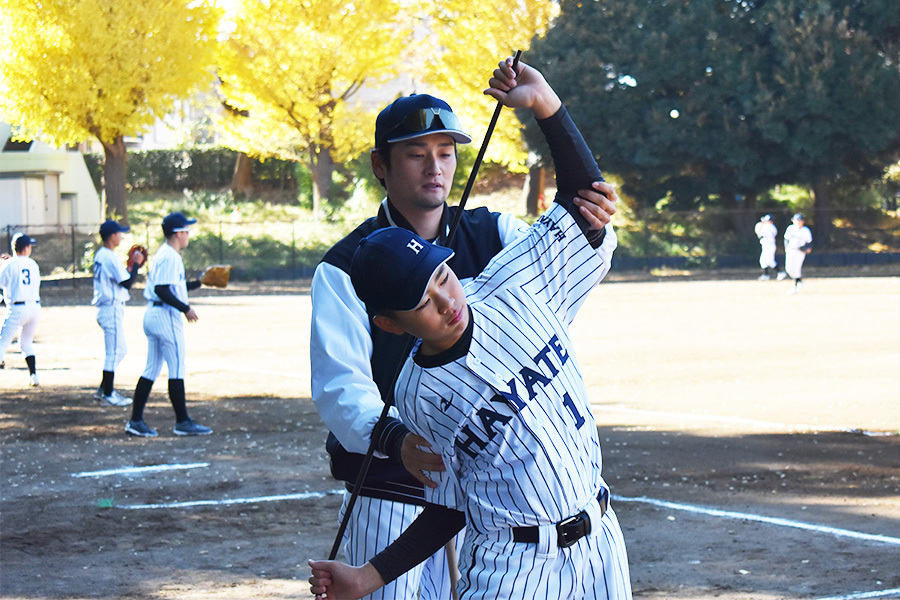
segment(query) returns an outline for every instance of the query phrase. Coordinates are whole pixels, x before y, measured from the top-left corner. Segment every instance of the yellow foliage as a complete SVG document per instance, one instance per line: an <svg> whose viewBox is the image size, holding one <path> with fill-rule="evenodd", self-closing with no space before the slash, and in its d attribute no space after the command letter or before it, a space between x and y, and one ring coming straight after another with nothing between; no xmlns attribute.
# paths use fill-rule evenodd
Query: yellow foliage
<svg viewBox="0 0 900 600"><path fill-rule="evenodd" d="M421 0L422 12L428 15L424 27L431 33L421 60L428 65L423 69L425 81L460 114L464 123L472 124L471 134L475 143L480 146L497 103L483 93L491 72L501 60L514 54L516 50L523 50L522 61L528 62L527 52L534 36L544 36L559 9L558 3L552 0L448 0L437 3ZM521 139L521 124L510 109L503 109L485 155L485 160L505 165L512 170L524 172L527 157L524 143Z"/></svg>
<svg viewBox="0 0 900 600"><path fill-rule="evenodd" d="M298 159L312 147L329 148L336 163L353 158L371 147L376 113L395 95L428 91L450 102L477 144L481 144L496 103L482 93L495 63L519 49L527 50L534 35L543 34L559 8L554 0L450 0L438 3L424 0L392 0L352 3L342 0L322 0L291 3L260 0L240 0L229 19L234 23L218 60L222 94L233 111L224 115L219 122L225 145L250 154ZM526 158L519 122L510 110L503 111L485 158L522 171ZM394 94L382 94L381 100L366 106L360 105L362 85L368 93L392 81Z"/></svg>
<svg viewBox="0 0 900 600"><path fill-rule="evenodd" d="M205 0L44 0L38 3L30 0L5 0L0 12L0 112L5 120L19 127L20 137L41 139L58 146L95 138L111 144L118 136L141 134L171 109L176 100L206 89L211 85L218 11Z"/></svg>
<svg viewBox="0 0 900 600"><path fill-rule="evenodd" d="M375 86L397 76L404 55L412 40L412 20L403 0L352 3L345 0L309 0L298 2L243 0L237 3L229 19L233 26L221 49L218 72L225 101L233 110L222 117L220 124L226 145L253 155L298 158L311 149L322 148L330 151L334 160L339 162L356 156L371 145L374 129L374 107L368 112L357 104L357 93L362 85Z"/></svg>

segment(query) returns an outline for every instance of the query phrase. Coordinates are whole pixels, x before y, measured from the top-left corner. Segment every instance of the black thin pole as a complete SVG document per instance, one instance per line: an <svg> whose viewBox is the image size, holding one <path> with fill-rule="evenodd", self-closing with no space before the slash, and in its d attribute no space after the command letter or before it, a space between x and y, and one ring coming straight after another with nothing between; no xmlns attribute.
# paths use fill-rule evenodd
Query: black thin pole
<svg viewBox="0 0 900 600"><path fill-rule="evenodd" d="M386 419L393 402L385 401L385 405L373 430L369 445L349 499L329 556L328 560L335 560L352 511L354 507L373 457L375 448L375 434L382 422ZM458 226L467 199L470 194L488 144L500 114L503 104L498 101L484 139L471 172L456 212L450 226L446 246L449 246ZM399 363L387 393L392 395L394 387L407 357L416 339L412 336L407 334L408 340L404 351L400 356ZM515 55L512 67L515 73L522 51L518 50Z"/></svg>
<svg viewBox="0 0 900 600"><path fill-rule="evenodd" d="M491 137L497 122L503 106L502 102L498 101L485 135L482 145L477 156L463 193L459 202L458 207L450 226L446 244L449 247L457 228L467 201L473 187L479 169L484 157L488 143ZM523 50L517 50L514 56L512 68L514 72L514 76L517 75L516 69Z"/></svg>

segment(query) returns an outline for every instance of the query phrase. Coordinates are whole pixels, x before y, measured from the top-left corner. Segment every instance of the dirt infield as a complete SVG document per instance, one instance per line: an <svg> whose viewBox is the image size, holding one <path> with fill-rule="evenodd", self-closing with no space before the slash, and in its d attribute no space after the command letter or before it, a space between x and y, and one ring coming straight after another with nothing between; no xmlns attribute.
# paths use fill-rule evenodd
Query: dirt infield
<svg viewBox="0 0 900 600"><path fill-rule="evenodd" d="M747 280L604 283L578 316L575 335L604 447L604 471L628 545L635 599L801 599L900 598L900 277L818 278L812 276L800 294L787 296L787 283ZM187 326L188 406L193 417L216 431L205 438L175 438L163 375L156 383L145 418L161 432L156 439L132 439L123 432L127 409L99 406L90 396L99 384L103 339L85 288L47 290L36 345L41 388L24 388L27 370L15 343L0 374L2 478L0 546L0 598L187 599L308 598L306 558L327 556L336 531L337 483L329 477L324 449L325 430L309 399L309 295L302 282L259 291L243 287L205 292L192 302L201 320ZM146 356L137 291L126 312L129 352L117 375L117 389L130 395Z"/></svg>

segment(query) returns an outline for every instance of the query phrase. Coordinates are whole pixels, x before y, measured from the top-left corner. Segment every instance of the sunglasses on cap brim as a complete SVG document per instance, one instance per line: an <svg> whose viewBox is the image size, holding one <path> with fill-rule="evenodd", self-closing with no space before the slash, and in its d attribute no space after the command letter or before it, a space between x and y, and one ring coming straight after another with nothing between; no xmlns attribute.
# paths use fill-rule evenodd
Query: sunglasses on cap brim
<svg viewBox="0 0 900 600"><path fill-rule="evenodd" d="M457 117L452 111L441 108L428 107L411 112L406 118L388 132L385 137L386 141L435 129L444 129L462 131L461 123ZM439 126L435 127L436 122Z"/></svg>

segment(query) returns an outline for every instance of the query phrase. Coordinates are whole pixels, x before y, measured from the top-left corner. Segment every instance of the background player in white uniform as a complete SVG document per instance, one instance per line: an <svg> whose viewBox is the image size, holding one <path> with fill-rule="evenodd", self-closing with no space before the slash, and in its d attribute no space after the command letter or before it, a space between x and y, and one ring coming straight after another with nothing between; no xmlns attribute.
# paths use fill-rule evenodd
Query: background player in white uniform
<svg viewBox="0 0 900 600"><path fill-rule="evenodd" d="M759 265L763 270L763 274L758 278L761 280L770 280L769 269L777 270L777 263L775 258L776 248L777 228L773 222L771 215L767 214L762 216L760 220L755 226L755 233L759 241L761 248L759 260Z"/></svg>
<svg viewBox="0 0 900 600"><path fill-rule="evenodd" d="M792 223L785 231L784 237L785 253L785 272L795 281L789 293L795 293L800 291L802 287L802 268L806 255L811 252L812 236L810 229L805 224L805 217L800 213L795 213L792 218Z"/></svg>
<svg viewBox="0 0 900 600"><path fill-rule="evenodd" d="M186 281L184 266L180 253L189 244L190 226L198 221L175 211L163 219L162 226L166 241L153 256L144 293L147 305L143 323L144 332L148 340L148 355L145 370L139 379L134 394L131 419L127 423L125 429L129 434L144 437L156 437L157 431L144 422L143 414L152 386L162 367L163 361L167 364L169 398L175 412L176 422L173 430L176 435L209 435L213 430L192 420L188 415L184 385L185 365L185 345L182 315L190 322L198 321L197 313L188 305L188 290L200 288L200 280Z"/></svg>
<svg viewBox="0 0 900 600"><path fill-rule="evenodd" d="M19 232L13 236L11 245L14 256L0 262L0 285L7 308L0 335L0 365L5 365L5 353L15 336L19 333L19 343L29 371L29 385L38 387L39 383L36 371L36 359L33 348L33 341L40 318L40 273L38 264L31 258L32 248L36 241L26 234Z"/></svg>
<svg viewBox="0 0 900 600"><path fill-rule="evenodd" d="M97 321L104 333L105 356L100 386L94 394L94 398L108 405L126 406L133 401L114 390L115 369L124 357L127 351L124 329L124 305L130 298L130 291L144 257L137 251L130 272L114 251L121 243L123 233L127 232L131 229L111 219L101 225L99 231L103 244L95 253L93 269L93 296L91 304L97 307Z"/></svg>
<svg viewBox="0 0 900 600"><path fill-rule="evenodd" d="M463 287L446 263L452 253L399 228L381 229L364 239L354 257L351 278L359 296L377 313L375 324L393 332L409 332L421 338L398 379L395 396L402 420L441 454L447 470L433 473L436 486L426 488L426 499L464 514L467 529L461 556L459 590L461 599L504 598L628 599L632 597L624 541L601 472L602 461L598 433L567 329L587 295L608 271L617 238L608 223L617 197L610 185L594 183L609 199L588 188L601 176L590 152L555 93L536 70L520 63L518 81L513 81L510 59L494 72L489 93L509 106L531 108L547 139L556 165L558 191L554 203L522 239L501 251L477 278ZM358 569L330 561L312 562L312 592L330 597L354 597L383 582L384 554ZM447 512L429 504L418 521L431 517L425 533ZM393 561L427 554L427 545L414 542L415 552L394 553ZM402 536L397 545L430 535Z"/></svg>

